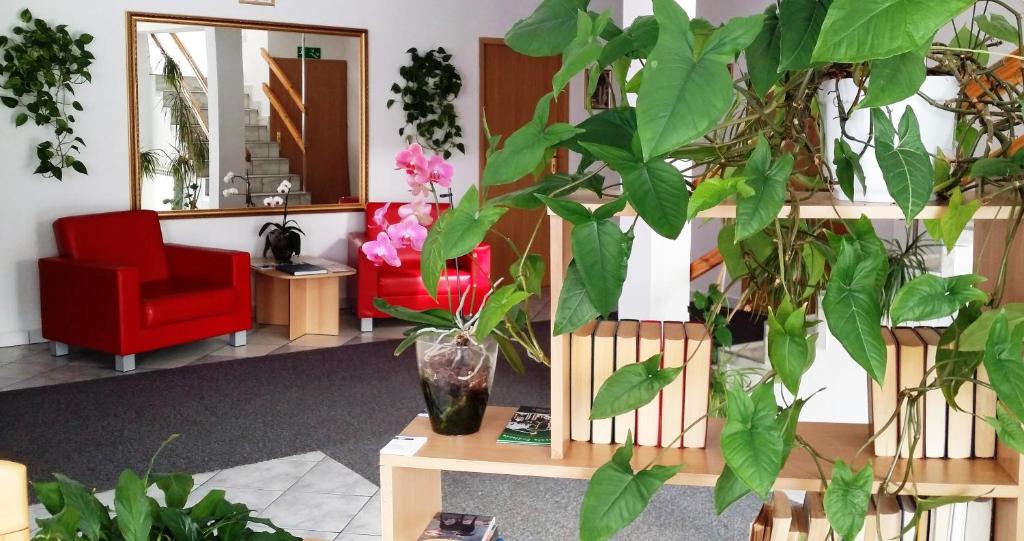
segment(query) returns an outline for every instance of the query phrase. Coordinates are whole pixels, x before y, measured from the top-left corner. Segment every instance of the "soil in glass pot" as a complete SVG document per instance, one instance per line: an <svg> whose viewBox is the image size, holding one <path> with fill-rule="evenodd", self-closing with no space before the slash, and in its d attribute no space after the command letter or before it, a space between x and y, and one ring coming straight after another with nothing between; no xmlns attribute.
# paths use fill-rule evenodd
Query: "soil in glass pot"
<svg viewBox="0 0 1024 541"><path fill-rule="evenodd" d="M498 344L491 338L480 345L466 338L447 335L426 335L417 340L416 347L420 381L433 431L443 435L467 435L479 431L487 405L494 373Z"/></svg>

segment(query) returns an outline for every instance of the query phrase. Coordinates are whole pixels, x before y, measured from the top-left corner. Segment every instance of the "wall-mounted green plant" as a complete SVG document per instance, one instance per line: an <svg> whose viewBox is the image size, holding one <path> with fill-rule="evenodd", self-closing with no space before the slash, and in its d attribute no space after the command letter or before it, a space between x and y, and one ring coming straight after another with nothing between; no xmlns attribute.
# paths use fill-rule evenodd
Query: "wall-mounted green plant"
<svg viewBox="0 0 1024 541"><path fill-rule="evenodd" d="M37 145L36 152L39 163L34 172L48 178L62 179L64 169L69 167L82 174L87 174L87 168L77 157L85 143L83 139L75 134L73 126L76 120L74 112L83 110L83 105L75 99L75 87L92 81L89 68L95 56L86 49L94 37L86 33L73 37L64 24L53 26L42 20L34 18L26 8L18 15L23 25L12 28L12 36L0 35L0 78L3 91L0 100L7 107L15 110L15 124L20 127L31 120L38 126L52 127L54 137Z"/></svg>
<svg viewBox="0 0 1024 541"><path fill-rule="evenodd" d="M400 97L387 101L388 109L400 102L404 113L406 126L399 129L399 135L404 137L408 143L416 142L448 159L455 149L465 154L465 147L461 140L463 133L453 104L461 90L463 80L451 61L452 55L442 47L420 54L416 48L410 48L411 63L398 69L403 82L392 84L391 91Z"/></svg>

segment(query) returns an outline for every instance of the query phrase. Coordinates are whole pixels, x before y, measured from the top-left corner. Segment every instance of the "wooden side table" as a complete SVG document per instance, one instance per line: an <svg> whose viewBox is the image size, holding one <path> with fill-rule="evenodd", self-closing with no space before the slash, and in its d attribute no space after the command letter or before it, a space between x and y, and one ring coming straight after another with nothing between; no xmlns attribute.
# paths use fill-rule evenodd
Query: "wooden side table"
<svg viewBox="0 0 1024 541"><path fill-rule="evenodd" d="M276 270L271 263L254 258L251 265L256 272L256 321L261 324L288 325L289 341L307 334L338 335L340 331L339 318L340 314L339 299L341 278L354 275L356 270L340 263L310 258L298 258L298 262L317 264L330 269L327 274L296 276Z"/></svg>

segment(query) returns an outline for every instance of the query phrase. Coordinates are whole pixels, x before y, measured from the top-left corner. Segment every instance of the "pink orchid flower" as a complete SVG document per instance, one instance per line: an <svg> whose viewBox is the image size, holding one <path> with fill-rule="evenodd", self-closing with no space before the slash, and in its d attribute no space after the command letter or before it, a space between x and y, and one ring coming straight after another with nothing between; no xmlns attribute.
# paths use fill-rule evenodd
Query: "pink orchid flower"
<svg viewBox="0 0 1024 541"><path fill-rule="evenodd" d="M403 205L399 207L398 212L399 216L404 219L410 216L414 216L422 226L429 226L433 221L433 217L431 214L431 209L424 196L421 194L415 196L412 202Z"/></svg>
<svg viewBox="0 0 1024 541"><path fill-rule="evenodd" d="M442 187L447 188L451 186L452 180L454 173L454 167L442 158L436 155L429 158L424 168L416 173L415 180L416 183L421 184L434 183Z"/></svg>
<svg viewBox="0 0 1024 541"><path fill-rule="evenodd" d="M397 250L388 234L382 231L378 235L376 240L365 242L361 248L363 252L367 257L375 266L380 266L383 262L394 267L401 267L401 261L398 256Z"/></svg>
<svg viewBox="0 0 1024 541"><path fill-rule="evenodd" d="M386 214L390 206L390 201L382 207L380 207L374 211L373 219L375 224L382 230L385 230L390 226L386 219Z"/></svg>
<svg viewBox="0 0 1024 541"><path fill-rule="evenodd" d="M419 144L413 143L406 149L398 152L395 157L396 165L397 169L404 169L407 175L412 176L416 175L427 164L422 148Z"/></svg>
<svg viewBox="0 0 1024 541"><path fill-rule="evenodd" d="M417 251L422 251L423 245L428 233L427 229L420 223L415 215L409 215L400 222L392 225L388 227L387 232L388 236L400 247L410 246Z"/></svg>

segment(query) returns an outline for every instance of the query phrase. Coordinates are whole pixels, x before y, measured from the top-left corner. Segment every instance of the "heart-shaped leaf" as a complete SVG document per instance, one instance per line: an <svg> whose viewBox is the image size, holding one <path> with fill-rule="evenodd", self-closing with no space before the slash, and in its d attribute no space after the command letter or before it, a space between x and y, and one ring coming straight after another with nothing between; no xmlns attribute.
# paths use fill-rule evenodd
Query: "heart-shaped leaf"
<svg viewBox="0 0 1024 541"><path fill-rule="evenodd" d="M820 0L783 0L780 5L779 12L779 31L781 35L780 50L780 63L778 68L779 72L808 69L812 67L811 58L828 10L828 2Z"/></svg>
<svg viewBox="0 0 1024 541"><path fill-rule="evenodd" d="M795 309L787 296L777 311L770 311L768 318L768 353L771 364L788 390L795 395L798 393L800 380L813 361L813 345L807 336L805 316L806 305Z"/></svg>
<svg viewBox="0 0 1024 541"><path fill-rule="evenodd" d="M903 212L908 224L926 207L933 190L933 168L927 151L921 141L918 121L912 108L908 105L899 123L898 144L894 144L894 139L897 135L887 114L881 109L873 109L871 115L874 129L875 155L889 193Z"/></svg>
<svg viewBox="0 0 1024 541"><path fill-rule="evenodd" d="M629 364L615 371L600 388L594 400L591 410L591 419L607 419L640 408L655 399L663 388L677 379L682 371L681 367L660 368L661 354L657 354L641 363Z"/></svg>
<svg viewBox="0 0 1024 541"><path fill-rule="evenodd" d="M507 313L524 300L529 297L529 293L521 290L515 285L507 285L490 294L480 312L475 333L477 340L483 340L494 331L495 327L500 323Z"/></svg>
<svg viewBox="0 0 1024 541"><path fill-rule="evenodd" d="M761 384L748 396L741 386L731 387L727 392L727 419L721 433L721 450L726 463L737 477L763 500L767 498L782 466L783 442L782 427L777 419L777 407L772 384Z"/></svg>
<svg viewBox="0 0 1024 541"><path fill-rule="evenodd" d="M686 219L684 212L688 204L689 195L682 174L672 165L660 159L655 159L646 163L635 163L623 164L617 169L621 174L624 191L629 201L640 216L657 234L670 239L677 238L685 225Z"/></svg>
<svg viewBox="0 0 1024 541"><path fill-rule="evenodd" d="M859 156L845 139L840 137L835 139L834 145L833 158L837 180L840 187L848 199L852 201L855 197L854 181L855 177L866 191L865 178L865 174L861 165Z"/></svg>
<svg viewBox="0 0 1024 541"><path fill-rule="evenodd" d="M724 178L706 178L699 183L690 196L687 211L687 220L691 220L703 211L715 207L727 198L738 195L740 198L752 196L754 192L745 182L747 177L736 176Z"/></svg>
<svg viewBox="0 0 1024 541"><path fill-rule="evenodd" d="M983 313L963 331L958 344L960 350L980 352L987 350L987 343L991 328L1000 311L1004 311L1007 321L1009 334L1014 333L1024 322L1024 303L1010 303L1004 305L998 310L991 310Z"/></svg>
<svg viewBox="0 0 1024 541"><path fill-rule="evenodd" d="M179 509L184 508L187 502L188 497L192 490L193 486L193 479L191 475L177 473L179 474L153 474L149 477L164 493L167 506Z"/></svg>
<svg viewBox="0 0 1024 541"><path fill-rule="evenodd" d="M553 333L557 336L575 330L598 317L600 313L593 305L588 297L583 280L576 266L576 262L572 261L568 266L562 288L560 292L553 329Z"/></svg>
<svg viewBox="0 0 1024 541"><path fill-rule="evenodd" d="M948 205L938 219L932 219L924 221L927 230L932 237L943 242L949 252L953 249L965 228L982 205L981 199L974 199L965 203L962 192L959 187L955 187L950 194Z"/></svg>
<svg viewBox="0 0 1024 541"><path fill-rule="evenodd" d="M869 508L873 479L873 471L870 464L865 465L862 469L854 473L843 460L838 459L833 466L832 477L823 499L826 516L835 531L845 539L854 539L863 527Z"/></svg>
<svg viewBox="0 0 1024 541"><path fill-rule="evenodd" d="M923 46L888 58L873 60L870 64L871 81L879 83L874 85L869 85L865 98L858 104L858 109L870 108L893 104L915 95L925 81L926 77L926 70L925 57L931 46L931 38Z"/></svg>
<svg viewBox="0 0 1024 541"><path fill-rule="evenodd" d="M888 266L884 255L866 253L850 241L843 241L838 257L832 269L823 300L823 307L829 329L855 361L862 366L873 379L881 384L885 375L886 351L881 332L881 311L878 292L878 276Z"/></svg>
<svg viewBox="0 0 1024 541"><path fill-rule="evenodd" d="M781 78L779 67L781 52L781 35L779 25L779 18L776 5L772 3L766 9L764 23L758 35L745 51L749 76L755 92L760 96L765 96L770 88Z"/></svg>
<svg viewBox="0 0 1024 541"><path fill-rule="evenodd" d="M616 451L611 461L597 469L591 479L582 503L580 514L580 539L584 541L602 541L608 539L637 518L645 509L654 493L668 480L674 476L682 469L682 465L672 466L656 465L634 473L631 464L633 449L632 434L627 437L625 444Z"/></svg>
<svg viewBox="0 0 1024 541"><path fill-rule="evenodd" d="M528 56L544 57L559 54L574 39L578 14L580 10L575 0L543 0L530 16L516 22L505 36L505 43L515 51Z"/></svg>
<svg viewBox="0 0 1024 541"><path fill-rule="evenodd" d="M571 235L572 248L577 267L592 305L602 314L607 314L616 308L626 274L628 253L626 245L627 239L617 223L609 219L588 221L574 226Z"/></svg>
<svg viewBox="0 0 1024 541"><path fill-rule="evenodd" d="M995 317L990 330L983 359L984 365L990 376L990 382L1000 400L1017 419L1024 419L1024 365L1021 361L1022 357L1022 342L1024 342L1024 327L1019 326L1011 332L1005 312L1000 310Z"/></svg>
<svg viewBox="0 0 1024 541"><path fill-rule="evenodd" d="M794 157L790 154L786 154L773 162L768 141L761 135L754 151L743 170L742 175L747 178L746 183L753 191L753 195L741 198L737 201L736 220L736 241L743 240L762 230L776 218L785 203L788 180L794 164Z"/></svg>
<svg viewBox="0 0 1024 541"><path fill-rule="evenodd" d="M984 277L972 274L944 277L928 273L913 279L898 290L893 299L890 309L890 315L894 326L910 321L919 322L950 316L969 302L985 302L988 298L986 293L976 288L976 284L985 281Z"/></svg>

